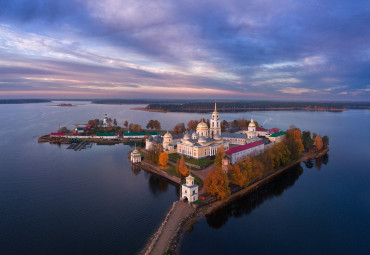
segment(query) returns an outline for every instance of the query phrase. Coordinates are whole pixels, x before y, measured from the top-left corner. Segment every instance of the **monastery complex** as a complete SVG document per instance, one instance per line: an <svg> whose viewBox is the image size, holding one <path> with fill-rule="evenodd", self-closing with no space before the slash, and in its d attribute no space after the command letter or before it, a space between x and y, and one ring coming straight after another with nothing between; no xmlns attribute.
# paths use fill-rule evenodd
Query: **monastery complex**
<svg viewBox="0 0 370 255"><path fill-rule="evenodd" d="M240 158L253 154L255 155L263 151L267 145L266 143L273 143L278 142L285 137L285 133L279 129L276 128L268 130L263 128L257 128L255 123L252 118L247 129L238 131L233 133L227 132L221 133L221 123L217 109L216 104L210 120L210 127L202 120L197 126L195 131L187 131L182 135L173 135L167 131L167 133L162 137L158 136L150 136L146 141L146 149L149 150L155 144L162 144L163 150L169 153L177 153L192 158L199 159L216 155L218 148L223 146L229 158L229 164L233 164ZM268 138L268 140L263 138L263 137Z"/></svg>

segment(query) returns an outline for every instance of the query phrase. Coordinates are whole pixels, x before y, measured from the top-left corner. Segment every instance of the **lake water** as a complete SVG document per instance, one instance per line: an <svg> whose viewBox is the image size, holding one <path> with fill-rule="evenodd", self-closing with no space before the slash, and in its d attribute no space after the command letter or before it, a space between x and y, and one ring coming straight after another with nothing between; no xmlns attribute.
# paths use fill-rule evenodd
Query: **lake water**
<svg viewBox="0 0 370 255"><path fill-rule="evenodd" d="M106 112L112 119L116 118L120 125L126 120L145 126L149 119L159 119L163 129L172 129L175 124L203 117L209 118L209 114L179 113L155 113L129 110L138 105L99 105L77 101L78 107L54 107L49 104L0 105L0 115L3 120L0 131L0 254L137 254L158 227L173 201L178 200L178 192L175 186L142 170L132 169L127 157L132 147L127 145L97 146L81 151L67 150L65 145L59 146L36 142L39 136L57 130L60 125L73 128L75 124L84 124L90 119L102 118ZM316 167L308 168L304 164L287 172L251 196L244 198L209 217L201 218L191 233L186 233L181 247L181 254L233 254L238 253L261 254L368 254L370 250L368 242L370 235L370 156L369 141L370 111L359 111L354 110L339 113L287 111L263 111L244 113L220 113L220 119L253 118L266 127L279 127L287 130L292 123L303 129L329 136L331 149L327 158Z"/></svg>

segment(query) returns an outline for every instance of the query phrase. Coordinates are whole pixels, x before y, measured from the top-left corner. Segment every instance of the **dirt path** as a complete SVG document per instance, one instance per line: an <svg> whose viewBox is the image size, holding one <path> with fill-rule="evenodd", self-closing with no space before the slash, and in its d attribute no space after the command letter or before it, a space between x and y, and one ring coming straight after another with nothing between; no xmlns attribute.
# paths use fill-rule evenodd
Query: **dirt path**
<svg viewBox="0 0 370 255"><path fill-rule="evenodd" d="M202 170L191 170L191 173L197 176L203 181L204 181L210 171L215 168L215 165L213 164L211 165L206 168Z"/></svg>
<svg viewBox="0 0 370 255"><path fill-rule="evenodd" d="M157 238L152 239L151 243L142 254L158 255L162 255L165 252L169 245L169 241L174 237L178 230L179 225L182 221L185 218L195 211L195 209L191 207L185 202L181 201L177 201L169 212L164 222L161 226L156 234Z"/></svg>

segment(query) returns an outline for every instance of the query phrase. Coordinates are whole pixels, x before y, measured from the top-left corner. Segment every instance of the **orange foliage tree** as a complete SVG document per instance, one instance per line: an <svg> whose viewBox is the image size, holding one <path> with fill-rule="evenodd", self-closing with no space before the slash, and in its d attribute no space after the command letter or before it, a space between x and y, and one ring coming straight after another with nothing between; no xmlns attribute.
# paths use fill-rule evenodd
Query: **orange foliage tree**
<svg viewBox="0 0 370 255"><path fill-rule="evenodd" d="M218 148L216 153L214 162L217 167L220 168L222 167L222 160L226 155L226 153L224 149L223 144L222 146Z"/></svg>
<svg viewBox="0 0 370 255"><path fill-rule="evenodd" d="M229 171L231 179L231 182L241 187L245 185L247 180L247 176L243 174L241 170L239 165L238 164L234 164L234 165L229 167Z"/></svg>
<svg viewBox="0 0 370 255"><path fill-rule="evenodd" d="M297 144L298 148L298 153L300 154L304 149L304 147L302 141L302 137L301 130L298 128L294 128L287 130L286 134L287 136L287 138L293 138Z"/></svg>
<svg viewBox="0 0 370 255"><path fill-rule="evenodd" d="M323 147L323 142L321 136L316 135L318 136L315 137L314 144L318 150L321 150Z"/></svg>
<svg viewBox="0 0 370 255"><path fill-rule="evenodd" d="M217 199L221 200L223 199L230 194L229 182L228 177L225 172L221 169L219 168L215 168L209 173L204 182L204 186L207 192L217 197Z"/></svg>
<svg viewBox="0 0 370 255"><path fill-rule="evenodd" d="M159 160L158 161L161 166L166 166L168 162L169 158L167 153L165 152L161 152L159 156Z"/></svg>
<svg viewBox="0 0 370 255"><path fill-rule="evenodd" d="M185 161L183 155L182 155L180 159L179 166L179 171L182 176L187 176L189 172L187 166L186 168Z"/></svg>

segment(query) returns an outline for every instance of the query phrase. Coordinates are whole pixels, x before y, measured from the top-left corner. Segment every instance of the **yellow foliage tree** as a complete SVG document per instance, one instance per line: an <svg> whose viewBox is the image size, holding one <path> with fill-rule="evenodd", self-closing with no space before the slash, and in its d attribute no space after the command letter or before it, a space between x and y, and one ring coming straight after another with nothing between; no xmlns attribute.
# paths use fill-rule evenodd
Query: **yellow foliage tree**
<svg viewBox="0 0 370 255"><path fill-rule="evenodd" d="M241 187L245 185L247 181L247 176L243 174L238 164L233 165L235 166L230 166L229 170L231 178L231 182Z"/></svg>
<svg viewBox="0 0 370 255"><path fill-rule="evenodd" d="M229 182L228 177L225 172L221 169L219 168L215 168L209 173L204 182L204 186L207 192L217 197L217 199L221 200L223 199L230 194Z"/></svg>
<svg viewBox="0 0 370 255"><path fill-rule="evenodd" d="M186 168L185 161L183 156L182 154L179 164L179 171L182 176L187 176L189 172L187 166Z"/></svg>
<svg viewBox="0 0 370 255"><path fill-rule="evenodd" d="M220 168L222 167L222 160L226 155L223 144L222 146L218 148L216 153L214 162L217 167Z"/></svg>
<svg viewBox="0 0 370 255"><path fill-rule="evenodd" d="M168 163L169 158L167 153L165 152L161 152L159 156L159 160L158 161L161 166L166 166Z"/></svg>
<svg viewBox="0 0 370 255"><path fill-rule="evenodd" d="M302 141L302 137L301 130L298 128L294 128L287 130L287 138L293 138L297 144L298 148L298 153L301 153L304 149L304 147Z"/></svg>
<svg viewBox="0 0 370 255"><path fill-rule="evenodd" d="M321 136L316 136L314 142L314 144L318 150L321 150L323 147L323 142Z"/></svg>

